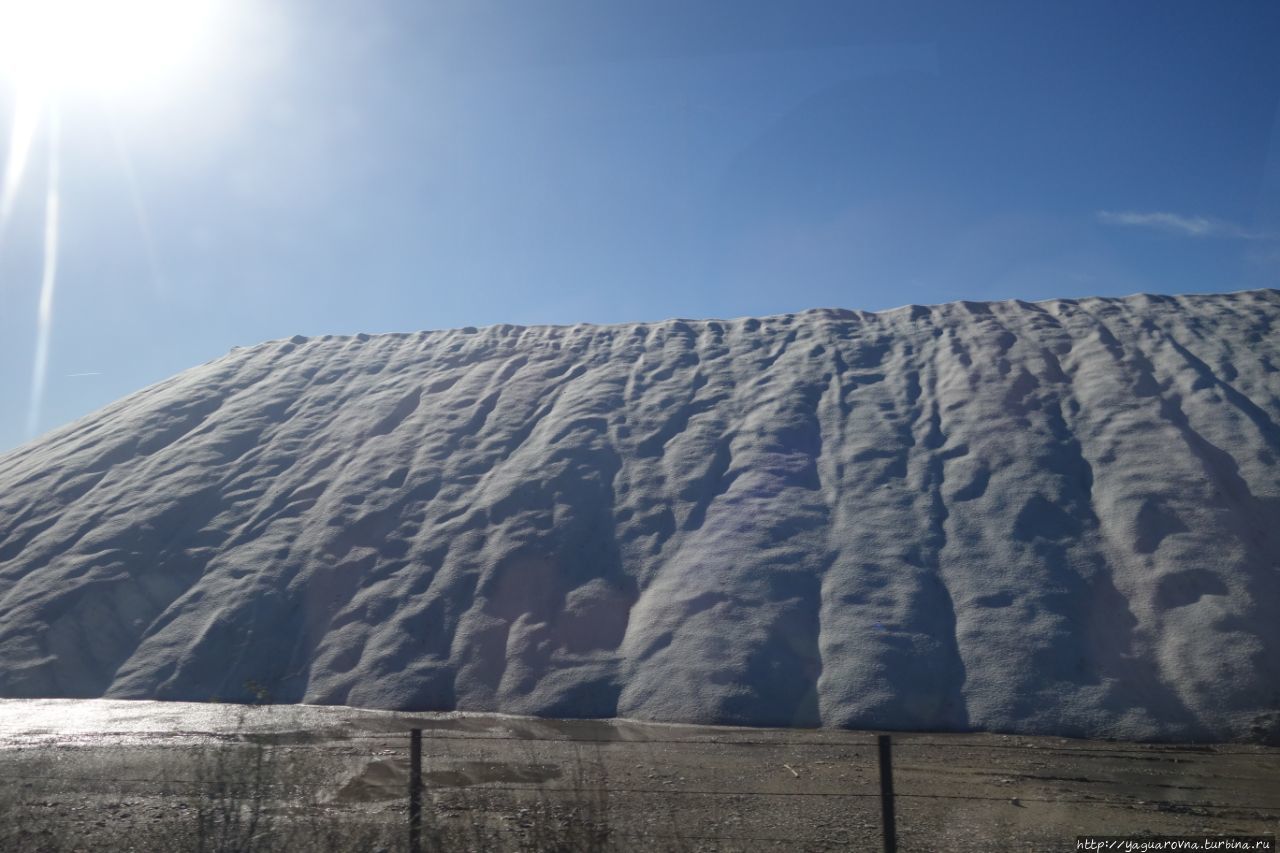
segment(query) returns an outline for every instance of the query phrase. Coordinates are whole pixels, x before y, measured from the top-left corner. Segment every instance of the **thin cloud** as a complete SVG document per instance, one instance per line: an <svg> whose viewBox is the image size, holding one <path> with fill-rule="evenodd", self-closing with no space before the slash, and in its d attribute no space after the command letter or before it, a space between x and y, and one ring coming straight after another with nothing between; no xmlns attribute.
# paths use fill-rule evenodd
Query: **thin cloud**
<svg viewBox="0 0 1280 853"><path fill-rule="evenodd" d="M1200 216L1189 216L1166 212L1104 211L1098 211L1096 217L1102 224L1114 226L1144 228L1195 238L1224 238L1253 240L1270 239L1272 235L1252 231L1236 224Z"/></svg>

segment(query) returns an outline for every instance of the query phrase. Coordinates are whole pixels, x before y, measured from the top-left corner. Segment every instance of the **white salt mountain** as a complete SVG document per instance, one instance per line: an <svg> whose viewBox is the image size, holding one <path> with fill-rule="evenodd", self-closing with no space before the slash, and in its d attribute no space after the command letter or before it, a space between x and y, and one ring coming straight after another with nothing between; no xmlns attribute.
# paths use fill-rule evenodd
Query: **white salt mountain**
<svg viewBox="0 0 1280 853"><path fill-rule="evenodd" d="M916 306L878 314L825 310L759 319L604 326L514 327L280 341L240 350L174 377L0 458L0 696L241 699L262 688L276 701L675 721L1222 739L1273 731L1280 700L1280 290L1223 295Z"/></svg>

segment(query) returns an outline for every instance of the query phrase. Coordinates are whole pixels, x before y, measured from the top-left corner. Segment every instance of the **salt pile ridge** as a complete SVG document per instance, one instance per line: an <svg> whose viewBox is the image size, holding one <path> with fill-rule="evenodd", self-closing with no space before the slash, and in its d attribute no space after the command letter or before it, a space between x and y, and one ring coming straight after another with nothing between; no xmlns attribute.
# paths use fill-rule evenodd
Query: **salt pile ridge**
<svg viewBox="0 0 1280 853"><path fill-rule="evenodd" d="M825 310L757 319L606 326L522 327L276 341L237 351L142 391L0 458L0 696L241 699L260 684L276 700L406 709L477 709L559 716L622 716L652 720L1224 739L1280 728L1280 290L1218 295L915 306L878 314Z"/></svg>

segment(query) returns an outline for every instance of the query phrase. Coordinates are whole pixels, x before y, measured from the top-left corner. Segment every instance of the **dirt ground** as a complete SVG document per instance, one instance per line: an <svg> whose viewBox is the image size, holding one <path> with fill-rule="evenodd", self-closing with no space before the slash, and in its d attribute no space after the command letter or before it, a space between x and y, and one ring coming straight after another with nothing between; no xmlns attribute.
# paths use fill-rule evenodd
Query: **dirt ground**
<svg viewBox="0 0 1280 853"><path fill-rule="evenodd" d="M147 850L140 840L197 811L213 786L264 779L268 811L313 811L340 823L377 825L388 839L367 849L406 849L410 728L422 729L426 821L481 825L517 844L543 812L563 820L580 818L600 826L615 847L635 850L756 851L878 850L882 841L876 733L654 725L620 721L533 720L490 715L395 715L340 709L220 709L183 715L170 703L106 703L97 715L43 700L33 703L0 702L0 816L26 849ZM1259 746L1144 744L995 735L990 734L892 734L898 848L903 851L1074 850L1076 835L1276 834L1280 819L1280 749ZM272 757L268 774L251 776L265 748Z"/></svg>

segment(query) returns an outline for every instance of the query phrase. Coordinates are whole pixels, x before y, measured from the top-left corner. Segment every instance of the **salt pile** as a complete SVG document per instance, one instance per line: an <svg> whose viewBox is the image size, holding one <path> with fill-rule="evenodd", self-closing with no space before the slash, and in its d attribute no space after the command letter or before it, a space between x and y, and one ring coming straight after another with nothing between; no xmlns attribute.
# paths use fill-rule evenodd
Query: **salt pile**
<svg viewBox="0 0 1280 853"><path fill-rule="evenodd" d="M1246 737L1280 726L1280 304L1280 290L1218 295L915 306L878 314L828 310L756 319L602 326L516 327L277 341L239 350L153 386L0 458L0 696L232 699L265 689L275 701L679 721L1215 739Z"/></svg>

